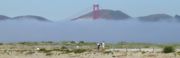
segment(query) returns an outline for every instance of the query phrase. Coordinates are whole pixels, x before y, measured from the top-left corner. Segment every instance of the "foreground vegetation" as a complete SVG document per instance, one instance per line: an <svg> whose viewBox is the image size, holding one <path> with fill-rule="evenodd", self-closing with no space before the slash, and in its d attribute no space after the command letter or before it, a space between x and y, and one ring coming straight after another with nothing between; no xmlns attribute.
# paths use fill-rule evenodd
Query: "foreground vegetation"
<svg viewBox="0 0 180 58"><path fill-rule="evenodd" d="M106 48L104 49L97 50L96 42L92 42L78 41L79 42L73 41L66 41L56 42L50 41L47 41L43 42L25 42L7 43L0 43L0 58L8 58L6 57L13 58L9 56L20 56L17 58L23 58L26 56L31 56L31 57L36 55L36 57L39 56L44 56L39 58L43 58L47 56L47 58L51 57L54 58L58 58L62 56L66 58L69 58L70 56L75 57L82 57L86 58L87 55L91 56L98 55L103 55L110 58L121 57L121 58L126 57L135 57L138 55L142 55L140 56L144 58L147 57L157 57L155 58L161 57L166 58L162 56L171 57L179 57L180 55L180 51L175 50L178 49L179 49L180 44L161 44L143 43L138 43L126 42L110 43L106 43ZM95 58L102 58L103 56L99 57L92 57ZM122 49L120 50L114 50L112 49ZM159 51L158 50L158 49L163 49Z"/></svg>

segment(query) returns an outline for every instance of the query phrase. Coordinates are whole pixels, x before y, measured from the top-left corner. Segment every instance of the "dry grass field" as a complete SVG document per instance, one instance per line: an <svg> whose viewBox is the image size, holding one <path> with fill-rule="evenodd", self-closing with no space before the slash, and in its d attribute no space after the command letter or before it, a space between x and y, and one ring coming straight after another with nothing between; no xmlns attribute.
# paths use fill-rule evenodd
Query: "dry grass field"
<svg viewBox="0 0 180 58"><path fill-rule="evenodd" d="M169 53L164 53L162 52L163 48L130 48L122 48L112 49L111 47L104 49L102 49L98 51L95 44L86 44L82 45L82 44L77 47L76 45L56 44L50 42L50 44L46 42L46 44L42 43L41 44L23 43L4 44L0 45L0 58L180 58L180 50L178 49L175 50L175 52Z"/></svg>
<svg viewBox="0 0 180 58"><path fill-rule="evenodd" d="M159 53L145 53L143 54L139 52L134 53L134 52L123 53L121 52L116 52L112 54L108 54L93 52L87 52L79 54L70 53L66 54L59 54L55 52L54 52L51 54L39 53L35 52L35 54L33 51L33 55L31 52L22 53L18 52L11 52L8 54L2 54L1 53L0 58L180 58L180 56L178 55L176 55L172 53L167 54Z"/></svg>

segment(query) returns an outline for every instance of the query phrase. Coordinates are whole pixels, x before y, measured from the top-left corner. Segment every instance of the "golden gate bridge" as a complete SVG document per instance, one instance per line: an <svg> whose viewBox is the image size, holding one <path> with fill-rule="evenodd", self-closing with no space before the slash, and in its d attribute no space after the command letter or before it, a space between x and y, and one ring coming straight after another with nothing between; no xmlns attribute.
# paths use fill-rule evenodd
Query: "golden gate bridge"
<svg viewBox="0 0 180 58"><path fill-rule="evenodd" d="M99 18L100 16L100 10L98 2L97 4L96 2L93 6L93 18L94 20Z"/></svg>
<svg viewBox="0 0 180 58"><path fill-rule="evenodd" d="M92 17L90 17L94 20L95 20L99 19L101 14L100 13L100 7L98 3L97 4L97 0L94 0L93 8L93 10L91 6ZM77 20L79 18L74 18L76 19L71 19L73 20ZM85 13L87 11L86 9ZM89 8L88 9L89 11ZM78 12L78 14L79 14L79 13ZM76 16L77 16L77 15L76 14Z"/></svg>

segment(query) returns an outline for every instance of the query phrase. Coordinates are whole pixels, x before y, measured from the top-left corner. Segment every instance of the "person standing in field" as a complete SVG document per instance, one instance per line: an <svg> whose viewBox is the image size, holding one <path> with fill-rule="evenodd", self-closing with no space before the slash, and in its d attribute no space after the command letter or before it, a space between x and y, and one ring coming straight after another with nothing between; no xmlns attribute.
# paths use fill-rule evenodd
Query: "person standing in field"
<svg viewBox="0 0 180 58"><path fill-rule="evenodd" d="M102 43L102 47L104 50L105 46L105 43L103 41Z"/></svg>
<svg viewBox="0 0 180 58"><path fill-rule="evenodd" d="M97 50L100 50L100 47L101 45L98 41L97 46Z"/></svg>
<svg viewBox="0 0 180 58"><path fill-rule="evenodd" d="M102 48L105 49L105 45L104 40L101 44Z"/></svg>

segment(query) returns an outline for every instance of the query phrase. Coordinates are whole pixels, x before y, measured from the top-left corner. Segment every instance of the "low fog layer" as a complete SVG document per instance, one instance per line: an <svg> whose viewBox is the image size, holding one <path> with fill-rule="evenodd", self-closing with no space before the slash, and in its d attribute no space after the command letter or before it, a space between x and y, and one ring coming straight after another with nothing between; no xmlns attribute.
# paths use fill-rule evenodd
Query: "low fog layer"
<svg viewBox="0 0 180 58"><path fill-rule="evenodd" d="M56 41L73 40L77 41L81 40L88 41L97 41L116 42L121 41L140 42L154 42L158 43L171 42L178 42L180 41L179 37L180 39L179 33L180 35L180 23L176 22L148 22L134 21L137 19L133 19L129 20L122 20L118 21L102 20L96 20L92 21L88 20L66 21L54 22L43 22L27 20L21 21L11 21L13 20L1 21L0 24L0 41L3 42L30 41Z"/></svg>

